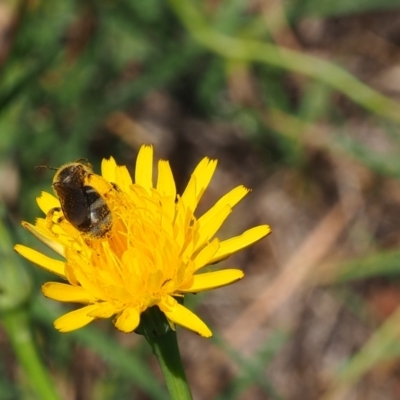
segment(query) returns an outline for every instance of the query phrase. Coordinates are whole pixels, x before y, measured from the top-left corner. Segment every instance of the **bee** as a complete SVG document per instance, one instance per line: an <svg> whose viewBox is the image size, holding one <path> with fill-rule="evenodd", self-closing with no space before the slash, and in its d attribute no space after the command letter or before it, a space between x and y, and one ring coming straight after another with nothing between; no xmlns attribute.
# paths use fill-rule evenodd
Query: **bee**
<svg viewBox="0 0 400 400"><path fill-rule="evenodd" d="M89 237L97 239L105 237L112 227L112 216L111 211L104 199L96 189L90 185L90 177L94 175L91 166L88 162L84 164L82 159L75 162L66 164L59 168L51 168L57 170L52 183L54 191L60 202L61 208L54 208L48 212L51 213L62 211L64 218L75 228ZM50 167L38 167L41 168L48 168Z"/></svg>

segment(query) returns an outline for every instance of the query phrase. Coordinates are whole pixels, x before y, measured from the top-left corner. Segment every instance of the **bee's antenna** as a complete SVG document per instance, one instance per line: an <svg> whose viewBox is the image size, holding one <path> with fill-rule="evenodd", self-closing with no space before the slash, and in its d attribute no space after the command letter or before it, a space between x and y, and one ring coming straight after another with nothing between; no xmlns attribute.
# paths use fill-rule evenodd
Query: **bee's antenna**
<svg viewBox="0 0 400 400"><path fill-rule="evenodd" d="M38 165L40 166L35 166L35 170L58 170L58 168L53 167L45 165Z"/></svg>

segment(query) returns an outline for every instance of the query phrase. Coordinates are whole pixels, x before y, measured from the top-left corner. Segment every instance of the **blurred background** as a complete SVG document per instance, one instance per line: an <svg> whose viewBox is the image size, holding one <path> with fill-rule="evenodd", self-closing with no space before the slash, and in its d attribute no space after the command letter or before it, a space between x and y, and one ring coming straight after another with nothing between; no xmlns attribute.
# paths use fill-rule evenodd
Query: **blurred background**
<svg viewBox="0 0 400 400"><path fill-rule="evenodd" d="M109 321L99 321L75 333L63 335L54 330L51 322L67 309L41 297L40 284L55 278L26 262L12 285L6 281L6 265L23 264L11 251L15 241L46 251L44 247L22 230L20 220L34 221L41 213L34 200L42 190L50 191L53 172L34 170L37 165L57 166L86 156L98 172L101 159L111 155L132 172L138 149L142 143L153 143L157 158L169 159L179 188L182 192L195 165L205 156L219 159L217 172L198 212L206 211L218 198L241 183L253 191L234 211L218 236L227 239L255 225L269 223L274 233L249 249L223 262L221 267L240 267L247 277L235 285L186 299L215 333L210 341L179 328L178 338L187 374L195 399L351 400L400 399L400 7L397 0L345 0L329 1L307 0L145 0L72 1L4 0L0 2L0 169L1 227L0 294L21 294L23 281L33 288L27 302L32 330L41 355L63 400L166 399L162 376L143 336L119 334ZM28 385L5 330L0 327L0 400L35 399L34 390Z"/></svg>

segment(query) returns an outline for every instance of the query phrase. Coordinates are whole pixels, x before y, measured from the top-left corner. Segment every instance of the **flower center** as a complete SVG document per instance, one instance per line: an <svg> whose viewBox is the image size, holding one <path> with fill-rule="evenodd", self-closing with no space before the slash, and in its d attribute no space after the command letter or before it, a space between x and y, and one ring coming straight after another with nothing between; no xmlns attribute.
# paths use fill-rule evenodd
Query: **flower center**
<svg viewBox="0 0 400 400"><path fill-rule="evenodd" d="M132 184L128 193L122 192L111 193L106 200L113 217L113 226L109 236L101 240L80 240L80 251L67 249L67 265L66 270L68 278L72 284L80 285L97 300L106 301L122 306L131 305L143 309L156 304L164 297L170 294L174 294L178 288L187 282L193 274L192 261L183 259L184 249L176 239L175 222L171 213L166 212L165 201L154 191L151 195L138 185Z"/></svg>

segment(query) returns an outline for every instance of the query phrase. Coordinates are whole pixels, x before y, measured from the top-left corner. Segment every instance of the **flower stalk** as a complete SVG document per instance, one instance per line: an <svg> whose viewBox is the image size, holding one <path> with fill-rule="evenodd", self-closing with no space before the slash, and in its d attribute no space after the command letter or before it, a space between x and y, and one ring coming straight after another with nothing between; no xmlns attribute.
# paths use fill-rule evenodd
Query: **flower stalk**
<svg viewBox="0 0 400 400"><path fill-rule="evenodd" d="M192 399L192 395L186 377L181 358L177 341L176 331L171 329L163 335L155 336L146 336L146 338L151 347L154 354L157 358L167 386L171 400L188 400Z"/></svg>
<svg viewBox="0 0 400 400"><path fill-rule="evenodd" d="M167 386L171 400L188 400L192 399L190 388L187 381L182 362L177 341L176 331L172 328L171 324L167 319L164 313L162 313L158 307L154 306L142 313L140 323L135 332L144 335L158 361Z"/></svg>

